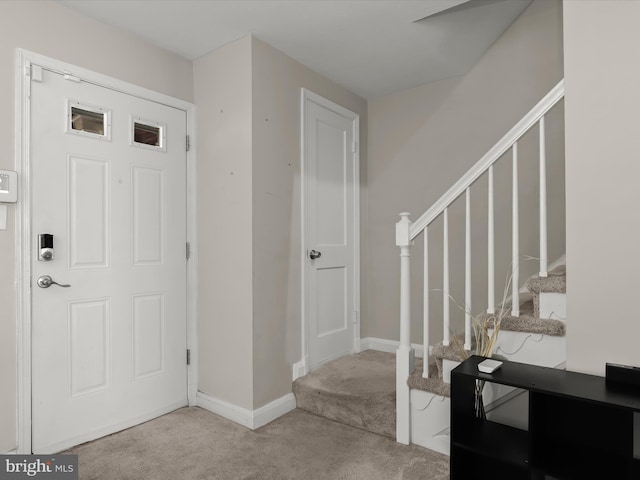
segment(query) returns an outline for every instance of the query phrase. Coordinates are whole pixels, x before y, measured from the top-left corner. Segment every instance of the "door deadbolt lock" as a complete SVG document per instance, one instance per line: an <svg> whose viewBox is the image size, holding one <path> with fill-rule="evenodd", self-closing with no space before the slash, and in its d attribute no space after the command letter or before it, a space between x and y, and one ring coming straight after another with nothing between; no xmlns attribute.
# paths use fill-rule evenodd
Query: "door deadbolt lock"
<svg viewBox="0 0 640 480"><path fill-rule="evenodd" d="M54 247L53 246L53 234L38 234L38 261L49 261L53 260Z"/></svg>
<svg viewBox="0 0 640 480"><path fill-rule="evenodd" d="M314 260L321 257L321 252L315 250L311 250L310 252L309 250L309 258L312 260Z"/></svg>

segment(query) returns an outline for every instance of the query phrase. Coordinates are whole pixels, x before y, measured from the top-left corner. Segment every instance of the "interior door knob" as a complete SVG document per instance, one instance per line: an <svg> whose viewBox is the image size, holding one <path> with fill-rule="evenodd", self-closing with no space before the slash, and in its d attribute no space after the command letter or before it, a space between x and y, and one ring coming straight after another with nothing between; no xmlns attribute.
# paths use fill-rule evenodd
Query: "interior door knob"
<svg viewBox="0 0 640 480"><path fill-rule="evenodd" d="M71 286L67 284L60 284L52 279L51 276L47 275L43 275L38 278L37 283L40 288L48 288L52 285L57 285L61 287L67 288Z"/></svg>
<svg viewBox="0 0 640 480"><path fill-rule="evenodd" d="M321 252L315 250L311 250L309 253L309 258L313 260L314 260L321 257Z"/></svg>

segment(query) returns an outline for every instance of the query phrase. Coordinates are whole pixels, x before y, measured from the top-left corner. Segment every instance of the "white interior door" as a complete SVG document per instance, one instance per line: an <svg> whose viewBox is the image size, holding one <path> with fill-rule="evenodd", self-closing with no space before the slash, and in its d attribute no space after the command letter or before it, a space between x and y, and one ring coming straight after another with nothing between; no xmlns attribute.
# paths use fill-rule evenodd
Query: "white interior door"
<svg viewBox="0 0 640 480"><path fill-rule="evenodd" d="M355 350L358 327L358 271L356 261L358 252L357 211L358 186L357 115L306 91L304 128L305 196L305 230L306 248L305 271L306 275L305 290L309 367L314 368L325 362L351 352Z"/></svg>
<svg viewBox="0 0 640 480"><path fill-rule="evenodd" d="M41 81L31 83L31 163L33 252L32 259L32 437L34 453L50 453L131 426L187 404L186 327L186 112L44 70ZM39 260L38 234L53 234L52 259ZM66 287L48 283L47 276Z"/></svg>

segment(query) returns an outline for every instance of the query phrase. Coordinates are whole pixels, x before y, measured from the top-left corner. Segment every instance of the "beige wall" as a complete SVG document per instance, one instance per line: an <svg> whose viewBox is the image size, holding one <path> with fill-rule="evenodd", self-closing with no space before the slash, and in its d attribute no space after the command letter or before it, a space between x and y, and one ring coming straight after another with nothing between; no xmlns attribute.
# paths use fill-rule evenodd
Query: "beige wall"
<svg viewBox="0 0 640 480"><path fill-rule="evenodd" d="M563 77L562 38L562 5L560 1L536 0L495 43L466 76L426 85L369 101L368 224L363 233L369 242L363 263L370 265L363 287L367 292L362 335L397 340L399 333L399 251L394 245L394 227L399 212L410 211L414 220L429 207ZM538 255L536 217L537 180L526 186L524 180L532 176L536 179L537 132L533 132L520 144L521 214L521 255ZM474 244L472 259L475 311L486 309L486 180L482 179L472 190L472 201ZM509 155L496 168L496 275L507 272L510 267L511 189L510 184L511 168ZM552 259L564 253L562 132L550 135L548 152L551 202L560 207L550 211L551 230L549 255ZM464 304L464 198L452 207L450 213L450 246L452 295L460 304ZM422 239L418 239L413 249L412 342L422 343L420 292L422 288ZM442 289L442 221L438 220L430 231L430 288ZM441 293L432 293L432 318L438 319L430 329L434 343L441 338ZM561 106L549 119L549 131L553 131L563 116ZM524 265L520 276L523 280L536 271L536 264L530 262ZM452 315L462 321L462 310L452 306ZM501 293L504 282L504 277L496 282L496 291Z"/></svg>
<svg viewBox="0 0 640 480"><path fill-rule="evenodd" d="M567 246L567 257L569 272L567 288L567 311L569 319L567 337L567 369L603 375L606 362L640 366L640 323L635 300L638 294L638 273L640 269L640 224L638 219L640 164L639 158L640 144L638 113L640 109L640 65L638 58L640 2L608 1L564 1L564 34L566 89Z"/></svg>
<svg viewBox="0 0 640 480"><path fill-rule="evenodd" d="M253 316L252 268L252 172L251 37L244 37L194 61L195 97L198 134L197 158L198 194L198 262L199 276L198 299L199 377L199 390L209 395L248 409L253 409L253 371L252 328Z"/></svg>
<svg viewBox="0 0 640 480"><path fill-rule="evenodd" d="M256 38L247 36L195 61L195 98L198 109L198 176L199 280L199 389L204 393L251 410L256 409L291 392L292 365L301 359L300 97L300 88L305 87L360 114L366 127L366 101L346 91ZM362 164L366 161L366 150L361 157ZM208 251L206 245L215 245Z"/></svg>
<svg viewBox="0 0 640 480"><path fill-rule="evenodd" d="M0 113L0 168L15 170L14 158L15 66L16 48L22 48L73 64L188 101L193 98L193 79L191 62L176 55L148 45L136 37L82 16L67 8L50 1L1 1L0 6ZM0 435L0 454L15 448L16 399L15 304L16 295L14 207L9 206L9 229L0 232L0 337Z"/></svg>
<svg viewBox="0 0 640 480"><path fill-rule="evenodd" d="M253 285L254 299L253 337L254 409L291 392L292 364L301 359L301 298L300 159L300 90L304 87L360 115L361 127L360 145L366 145L366 101L338 86L255 37L252 50L253 186ZM364 174L367 154L365 149L360 152L361 169Z"/></svg>

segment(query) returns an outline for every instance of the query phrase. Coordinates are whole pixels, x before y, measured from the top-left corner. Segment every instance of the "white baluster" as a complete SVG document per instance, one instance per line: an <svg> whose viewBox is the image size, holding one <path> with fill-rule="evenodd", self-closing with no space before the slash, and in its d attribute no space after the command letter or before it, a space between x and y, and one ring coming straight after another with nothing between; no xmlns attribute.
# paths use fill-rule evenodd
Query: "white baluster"
<svg viewBox="0 0 640 480"><path fill-rule="evenodd" d="M518 145L516 141L513 146L512 153L512 162L513 166L512 179L512 312L512 316L519 316L519 214L518 191Z"/></svg>
<svg viewBox="0 0 640 480"><path fill-rule="evenodd" d="M448 207L444 209L444 226L443 249L443 345L448 346L450 342L449 328L450 318L449 275L449 251L448 228Z"/></svg>
<svg viewBox="0 0 640 480"><path fill-rule="evenodd" d="M429 253L428 248L428 227L425 227L423 235L424 235L424 260L423 305L423 343L424 347L423 378L429 378L429 347L430 343L429 338L429 327L430 323L429 316L429 266L428 257Z"/></svg>
<svg viewBox="0 0 640 480"><path fill-rule="evenodd" d="M540 194L540 225L539 229L540 233L540 264L539 277L547 277L548 262L547 243L547 196L546 173L546 149L545 126L545 117L541 116L539 123L539 142L540 164L539 168Z"/></svg>
<svg viewBox="0 0 640 480"><path fill-rule="evenodd" d="M410 250L411 242L409 230L410 228L409 213L401 213L401 219L396 225L396 245L400 247L401 267L400 320L400 345L396 353L396 437L398 443L410 444L410 392L407 382L408 377L414 370L414 353L410 343Z"/></svg>
<svg viewBox="0 0 640 480"><path fill-rule="evenodd" d="M488 172L488 266L488 304L487 313L491 314L495 313L495 263L494 256L495 252L494 235L494 186L493 165L490 165Z"/></svg>
<svg viewBox="0 0 640 480"><path fill-rule="evenodd" d="M470 188L466 188L466 217L465 240L465 332L464 349L468 351L471 350L471 265L471 223L470 219L471 215L471 199Z"/></svg>

